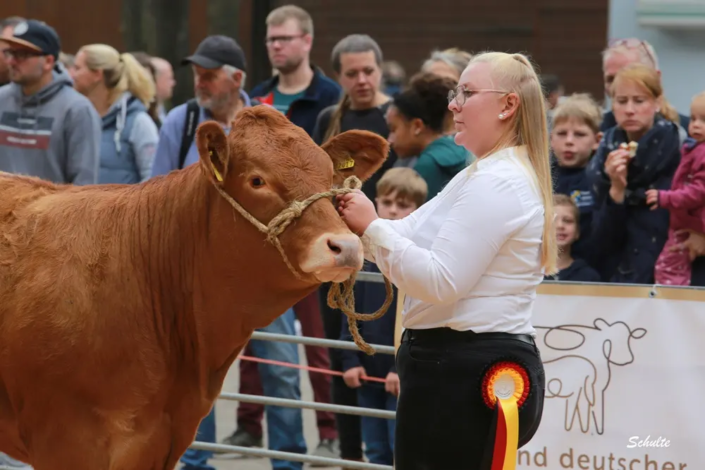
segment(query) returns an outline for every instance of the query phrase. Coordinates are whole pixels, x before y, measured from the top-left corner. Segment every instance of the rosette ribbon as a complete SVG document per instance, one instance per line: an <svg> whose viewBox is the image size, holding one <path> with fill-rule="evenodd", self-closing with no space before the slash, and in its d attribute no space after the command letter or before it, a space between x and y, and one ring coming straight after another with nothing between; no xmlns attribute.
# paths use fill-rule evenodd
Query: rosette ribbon
<svg viewBox="0 0 705 470"><path fill-rule="evenodd" d="M518 364L513 362L504 361L495 364L489 369L483 378L482 385L482 391L484 402L494 413L482 470L516 470L519 430L519 409L525 401L529 393L530 385L528 374L524 368Z"/></svg>

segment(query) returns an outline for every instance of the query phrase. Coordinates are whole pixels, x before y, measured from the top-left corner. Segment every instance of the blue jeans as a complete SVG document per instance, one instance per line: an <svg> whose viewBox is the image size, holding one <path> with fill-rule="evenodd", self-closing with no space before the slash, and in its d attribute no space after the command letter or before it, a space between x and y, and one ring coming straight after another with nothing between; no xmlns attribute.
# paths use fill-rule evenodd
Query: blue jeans
<svg viewBox="0 0 705 470"><path fill-rule="evenodd" d="M307 450L303 430L302 409L269 406L265 407L267 423L268 448L272 450L305 454ZM259 363L258 367L265 396L301 400L299 369ZM252 340L250 344L254 357L299 364L298 345L272 341ZM213 457L212 452L188 449L180 460L184 465L183 470L216 470L208 464L208 459ZM292 309L288 309L285 313L276 319L268 326L257 331L280 334L295 335L295 315ZM197 440L204 442L215 442L215 416L213 410L202 422L198 428ZM271 459L273 470L302 470L303 463Z"/></svg>
<svg viewBox="0 0 705 470"><path fill-rule="evenodd" d="M363 441L365 445L365 454L371 464L393 465L393 457L395 426L395 420L369 417L362 417L361 424ZM397 398L384 390L384 384L364 383L358 390L358 406L365 408L396 411Z"/></svg>
<svg viewBox="0 0 705 470"><path fill-rule="evenodd" d="M193 449L188 449L181 458L181 463L184 464L181 470L216 470L213 466L208 465L208 461L213 455L212 451L197 450ZM196 441L210 443L216 443L216 430L215 405L209 413L201 422L197 431Z"/></svg>

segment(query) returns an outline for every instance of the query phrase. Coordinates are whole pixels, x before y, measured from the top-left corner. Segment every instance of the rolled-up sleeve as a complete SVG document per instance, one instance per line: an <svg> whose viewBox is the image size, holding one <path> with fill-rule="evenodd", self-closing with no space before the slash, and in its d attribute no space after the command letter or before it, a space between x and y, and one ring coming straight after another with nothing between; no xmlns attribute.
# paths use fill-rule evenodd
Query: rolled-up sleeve
<svg viewBox="0 0 705 470"><path fill-rule="evenodd" d="M433 241L430 249L421 248L398 229L404 225L379 219L370 225L363 235L364 244L382 272L400 289L413 294L414 298L433 304L447 304L455 302L472 290L506 241L530 215L524 213L524 208L516 192L507 180L491 174L477 174L464 183L454 196L455 200Z"/></svg>

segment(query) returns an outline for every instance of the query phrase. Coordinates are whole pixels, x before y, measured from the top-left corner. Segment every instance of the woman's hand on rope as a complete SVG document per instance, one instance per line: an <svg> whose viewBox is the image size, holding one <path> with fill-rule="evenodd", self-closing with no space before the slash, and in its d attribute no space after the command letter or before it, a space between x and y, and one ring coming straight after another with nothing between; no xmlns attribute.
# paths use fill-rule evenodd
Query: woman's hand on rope
<svg viewBox="0 0 705 470"><path fill-rule="evenodd" d="M336 197L338 205L338 211L350 230L360 236L363 234L371 223L378 218L374 205L363 192L358 189L353 192Z"/></svg>

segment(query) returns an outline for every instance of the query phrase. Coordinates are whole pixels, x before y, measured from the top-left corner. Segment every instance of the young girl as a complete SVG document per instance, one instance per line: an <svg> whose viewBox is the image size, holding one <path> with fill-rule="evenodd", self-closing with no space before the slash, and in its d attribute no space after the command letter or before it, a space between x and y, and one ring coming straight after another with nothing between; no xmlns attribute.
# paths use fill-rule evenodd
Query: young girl
<svg viewBox="0 0 705 470"><path fill-rule="evenodd" d="M600 282L599 274L584 260L579 258L574 258L573 248L582 235L578 222L580 214L579 209L574 200L564 194L555 194L554 199L556 234L557 244L559 251L557 266L559 272L554 275L544 276L548 280L582 282Z"/></svg>
<svg viewBox="0 0 705 470"><path fill-rule="evenodd" d="M689 137L683 146L681 160L672 182L671 190L663 190L651 189L646 192L647 202L652 209L661 208L668 209L670 216L668 239L656 263L655 272L655 282L659 284L674 285L691 285L691 254L685 250L672 251L671 247L681 243L688 238L688 230L704 233L705 217L705 145L701 145L705 139L705 91L693 97L691 105L691 120L689 126Z"/></svg>

